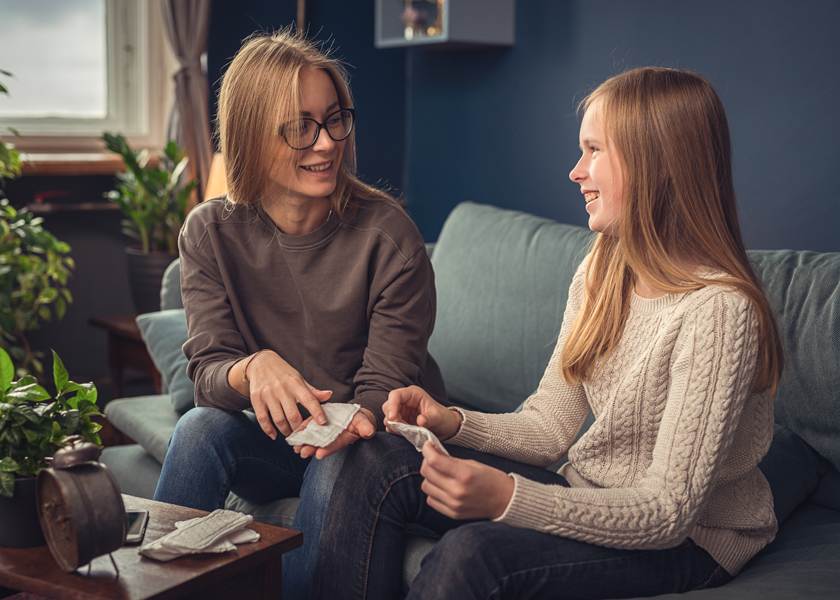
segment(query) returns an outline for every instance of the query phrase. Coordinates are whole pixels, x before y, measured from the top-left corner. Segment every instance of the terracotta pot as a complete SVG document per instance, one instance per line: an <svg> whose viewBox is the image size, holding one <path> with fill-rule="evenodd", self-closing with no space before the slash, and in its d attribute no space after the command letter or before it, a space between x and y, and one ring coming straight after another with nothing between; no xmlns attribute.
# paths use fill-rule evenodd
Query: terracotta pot
<svg viewBox="0 0 840 600"><path fill-rule="evenodd" d="M36 477L15 480L14 493L13 498L0 497L0 546L20 548L45 545L46 541L39 522L36 500Z"/></svg>
<svg viewBox="0 0 840 600"><path fill-rule="evenodd" d="M168 267L179 255L160 252L143 253L139 248L129 247L126 250L128 265L128 273L130 289L136 312L140 314L159 311L161 302L160 295L163 274Z"/></svg>

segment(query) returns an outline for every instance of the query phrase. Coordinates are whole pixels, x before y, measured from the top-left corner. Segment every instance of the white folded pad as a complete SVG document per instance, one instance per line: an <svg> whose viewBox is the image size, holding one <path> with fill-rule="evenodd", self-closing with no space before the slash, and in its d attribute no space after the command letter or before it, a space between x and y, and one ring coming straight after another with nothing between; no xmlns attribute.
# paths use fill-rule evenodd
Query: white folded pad
<svg viewBox="0 0 840 600"><path fill-rule="evenodd" d="M158 539L141 546L138 551L145 556L162 561L168 561L181 556L200 553L220 553L235 549L235 544L259 541L260 536L257 532L245 527L253 521L253 516L222 509L218 509L205 516L175 523L175 530Z"/></svg>
<svg viewBox="0 0 840 600"><path fill-rule="evenodd" d="M319 425L313 418L304 430L292 434L285 438L287 443L292 446L305 444L320 447L325 447L335 440L341 432L347 428L360 408L358 404L326 403L321 405L327 417L327 425Z"/></svg>
<svg viewBox="0 0 840 600"><path fill-rule="evenodd" d="M435 435L435 434L425 427L390 421L386 421L385 424L392 429L396 431L414 445L418 452L422 452L422 448L426 440L430 441L446 455L450 455L442 443Z"/></svg>

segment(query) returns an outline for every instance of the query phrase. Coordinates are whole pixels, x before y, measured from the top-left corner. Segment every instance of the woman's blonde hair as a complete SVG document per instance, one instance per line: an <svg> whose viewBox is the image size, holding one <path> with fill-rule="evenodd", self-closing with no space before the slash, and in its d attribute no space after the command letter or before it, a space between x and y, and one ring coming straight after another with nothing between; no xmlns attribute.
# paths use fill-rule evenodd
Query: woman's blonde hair
<svg viewBox="0 0 840 600"><path fill-rule="evenodd" d="M613 350L619 342L628 316L631 291L638 277L666 293L680 293L716 284L732 286L747 296L754 306L759 321L759 355L752 389L775 394L784 365L784 350L772 309L747 255L739 225L732 173L729 129L723 105L711 84L699 75L674 69L640 68L614 76L599 86L581 104L582 111L597 110L620 158L614 164L623 165L624 181L618 236L598 235L586 270L585 301L571 329L561 356L561 374L569 383L591 379L599 359ZM684 265L699 265L723 272L724 276L706 280L688 271Z"/></svg>
<svg viewBox="0 0 840 600"><path fill-rule="evenodd" d="M303 34L290 28L273 33L258 33L247 38L223 76L220 90L216 133L225 164L229 200L235 204L255 204L267 197L271 186L272 174L282 160L278 148L289 150L285 155L289 165L294 163L295 151L285 146L280 133L281 126L300 112L300 74L302 69L320 69L327 73L334 84L341 108L354 108L346 72L340 61L332 57ZM336 187L330 198L332 208L341 217L358 207L361 201L370 200L398 202L388 194L360 181L356 175L355 131L346 139L342 160L338 170Z"/></svg>

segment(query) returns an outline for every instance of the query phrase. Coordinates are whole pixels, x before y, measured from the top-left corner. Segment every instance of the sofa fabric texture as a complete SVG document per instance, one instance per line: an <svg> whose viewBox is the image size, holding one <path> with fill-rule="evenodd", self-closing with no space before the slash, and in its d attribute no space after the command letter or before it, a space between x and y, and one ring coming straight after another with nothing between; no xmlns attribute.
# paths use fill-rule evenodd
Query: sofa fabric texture
<svg viewBox="0 0 840 600"><path fill-rule="evenodd" d="M778 250L749 252L777 314L786 345L788 364L774 405L776 422L772 446L760 465L773 491L775 512L780 528L777 538L748 563L736 579L720 589L687 593L691 598L837 598L840 588L840 333L840 254ZM518 212L466 202L457 206L447 219L432 253L438 299L437 323L428 349L440 365L450 398L455 404L488 412L514 411L536 388L555 346L572 277L593 236L585 229ZM138 444L106 448L101 459L112 469L124 492L151 498L171 433L180 415L171 394L114 400L105 407L106 418ZM178 341L167 335L166 326L176 313L146 317L144 337L169 391L182 385L180 367L169 369ZM297 504L295 499L255 506L231 495L226 507L254 514L258 520L288 527ZM435 541L419 532L408 532L403 576L406 588L420 567L420 560ZM164 276L161 311L181 308L177 260ZM591 413L583 428L591 424Z"/></svg>
<svg viewBox="0 0 840 600"><path fill-rule="evenodd" d="M181 349L188 332L184 308L177 308L139 315L136 320L149 353L161 376L162 388L168 395L175 411L182 414L194 406L194 384L188 377L186 371L188 361Z"/></svg>

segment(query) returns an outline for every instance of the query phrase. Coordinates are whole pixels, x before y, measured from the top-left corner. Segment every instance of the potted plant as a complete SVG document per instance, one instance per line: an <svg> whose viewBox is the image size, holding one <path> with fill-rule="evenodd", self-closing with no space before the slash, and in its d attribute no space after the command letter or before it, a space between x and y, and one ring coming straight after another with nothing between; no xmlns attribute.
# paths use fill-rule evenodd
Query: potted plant
<svg viewBox="0 0 840 600"><path fill-rule="evenodd" d="M74 268L73 259L69 257L70 247L42 227L43 220L24 209L19 211L13 208L0 191L0 348L8 351L18 366L19 376L31 373L39 377L43 375L42 354L31 348L25 333L39 328L42 322L63 317L72 298L68 285L70 270ZM0 140L0 181L20 175L20 154ZM0 85L0 93L6 93L6 88Z"/></svg>
<svg viewBox="0 0 840 600"><path fill-rule="evenodd" d="M118 182L115 189L107 193L106 197L117 204L124 215L123 232L140 242L139 248L127 248L130 282L135 308L139 314L159 310L159 294L163 271L177 256L177 239L186 214L188 197L198 183L194 180L180 187L179 182L188 160L174 141L169 141L159 161L152 161L148 150L133 151L122 135L105 133L103 138L108 149L120 155L126 167L126 171L117 175Z"/></svg>
<svg viewBox="0 0 840 600"><path fill-rule="evenodd" d="M0 349L0 471L0 546L24 547L45 544L39 524L35 499L35 484L38 473L49 466L50 459L66 438L73 435L82 435L87 441L101 445L98 433L102 425L91 421L91 417L101 416L96 404L97 391L93 383L81 384L71 382L60 357L53 350L53 376L55 388L54 396L36 382L34 377L27 375L15 381L15 370L8 353Z"/></svg>

